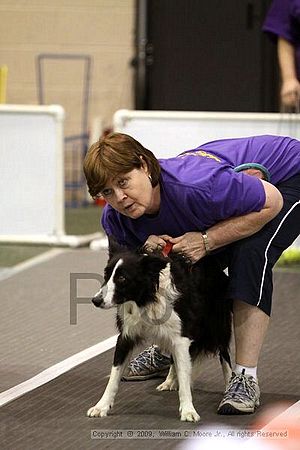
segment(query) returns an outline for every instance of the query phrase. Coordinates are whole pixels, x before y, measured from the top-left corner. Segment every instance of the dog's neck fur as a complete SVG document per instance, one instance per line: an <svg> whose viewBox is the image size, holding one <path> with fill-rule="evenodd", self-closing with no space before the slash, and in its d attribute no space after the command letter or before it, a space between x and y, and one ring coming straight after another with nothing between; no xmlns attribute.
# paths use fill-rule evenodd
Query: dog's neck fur
<svg viewBox="0 0 300 450"><path fill-rule="evenodd" d="M123 323L122 332L123 336L127 336L131 338L142 335L145 339L152 338L163 349L170 351L174 344L174 336L180 335L181 325L181 320L173 309L173 304L180 295L173 283L170 268L169 262L166 267L161 270L159 278L159 286L156 295L156 301L150 303L143 307L139 307L134 301L130 301L123 304L118 307L118 314L121 318Z"/></svg>

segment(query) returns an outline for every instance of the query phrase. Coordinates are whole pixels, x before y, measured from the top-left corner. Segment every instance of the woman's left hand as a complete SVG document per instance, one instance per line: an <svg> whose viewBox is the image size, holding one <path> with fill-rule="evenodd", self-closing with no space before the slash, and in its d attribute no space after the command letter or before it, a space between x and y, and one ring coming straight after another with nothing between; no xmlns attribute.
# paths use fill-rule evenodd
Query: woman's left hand
<svg viewBox="0 0 300 450"><path fill-rule="evenodd" d="M150 252L157 251L161 251L166 245L167 241L171 241L172 237L168 235L150 235L147 239L143 246L146 250Z"/></svg>
<svg viewBox="0 0 300 450"><path fill-rule="evenodd" d="M183 235L176 238L169 239L173 246L172 251L174 252L183 254L184 257L194 263L205 256L206 252L203 239L201 232L188 232Z"/></svg>

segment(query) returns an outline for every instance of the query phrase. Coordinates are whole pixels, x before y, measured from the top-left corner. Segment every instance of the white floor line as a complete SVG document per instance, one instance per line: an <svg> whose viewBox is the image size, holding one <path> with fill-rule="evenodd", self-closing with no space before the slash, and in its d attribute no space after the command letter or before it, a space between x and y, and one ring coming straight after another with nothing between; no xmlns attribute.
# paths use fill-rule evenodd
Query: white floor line
<svg viewBox="0 0 300 450"><path fill-rule="evenodd" d="M25 261L18 264L11 268L8 268L8 273L4 272L2 277L1 275L0 277L0 281L6 280L7 279L19 273L32 267L47 261L65 252L69 252L69 249L65 248L64 249L60 248L59 249L55 248L33 257Z"/></svg>
<svg viewBox="0 0 300 450"><path fill-rule="evenodd" d="M0 407L41 386L67 372L78 365L87 361L92 358L101 354L112 348L116 345L117 335L115 335L68 358L39 373L35 376L7 390L0 393ZM268 423L260 430L269 429L273 422L278 424L278 420L284 420L290 417L295 417L300 418L300 400L299 400L277 416ZM258 439L255 436L242 445L242 448L253 448L251 444Z"/></svg>
<svg viewBox="0 0 300 450"><path fill-rule="evenodd" d="M46 369L35 376L7 390L0 393L0 407L33 390L41 386L63 374L82 363L112 348L116 345L117 335L115 335L70 357Z"/></svg>

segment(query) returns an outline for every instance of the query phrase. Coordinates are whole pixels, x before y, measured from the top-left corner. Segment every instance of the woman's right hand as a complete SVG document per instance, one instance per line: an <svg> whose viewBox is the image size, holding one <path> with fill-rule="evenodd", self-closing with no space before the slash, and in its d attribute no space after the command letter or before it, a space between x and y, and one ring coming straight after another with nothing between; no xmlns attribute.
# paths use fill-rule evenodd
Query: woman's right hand
<svg viewBox="0 0 300 450"><path fill-rule="evenodd" d="M299 106L300 94L300 84L298 80L296 78L292 78L283 82L281 90L281 100L283 105L289 107L297 107Z"/></svg>
<svg viewBox="0 0 300 450"><path fill-rule="evenodd" d="M172 237L168 235L164 234L166 235L158 235L160 236L154 235L150 235L144 244L144 247L146 251L152 252L157 251L161 251L165 246L168 241L172 239Z"/></svg>

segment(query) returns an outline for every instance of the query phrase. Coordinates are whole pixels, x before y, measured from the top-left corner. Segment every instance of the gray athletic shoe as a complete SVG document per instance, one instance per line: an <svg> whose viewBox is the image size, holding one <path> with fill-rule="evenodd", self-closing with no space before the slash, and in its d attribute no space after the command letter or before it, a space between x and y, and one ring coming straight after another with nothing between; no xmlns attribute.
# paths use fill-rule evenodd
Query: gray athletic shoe
<svg viewBox="0 0 300 450"><path fill-rule="evenodd" d="M162 354L159 349L157 345L152 345L141 353L134 359L129 363L128 370L122 378L122 380L130 381L134 381L145 380L153 378L165 377L167 375L171 362L171 358L167 356Z"/></svg>
<svg viewBox="0 0 300 450"><path fill-rule="evenodd" d="M253 413L259 405L260 391L257 381L254 377L242 374L237 374L233 373L233 375L225 392L223 399L220 404L218 408L218 414L224 415L228 415L247 414Z"/></svg>

